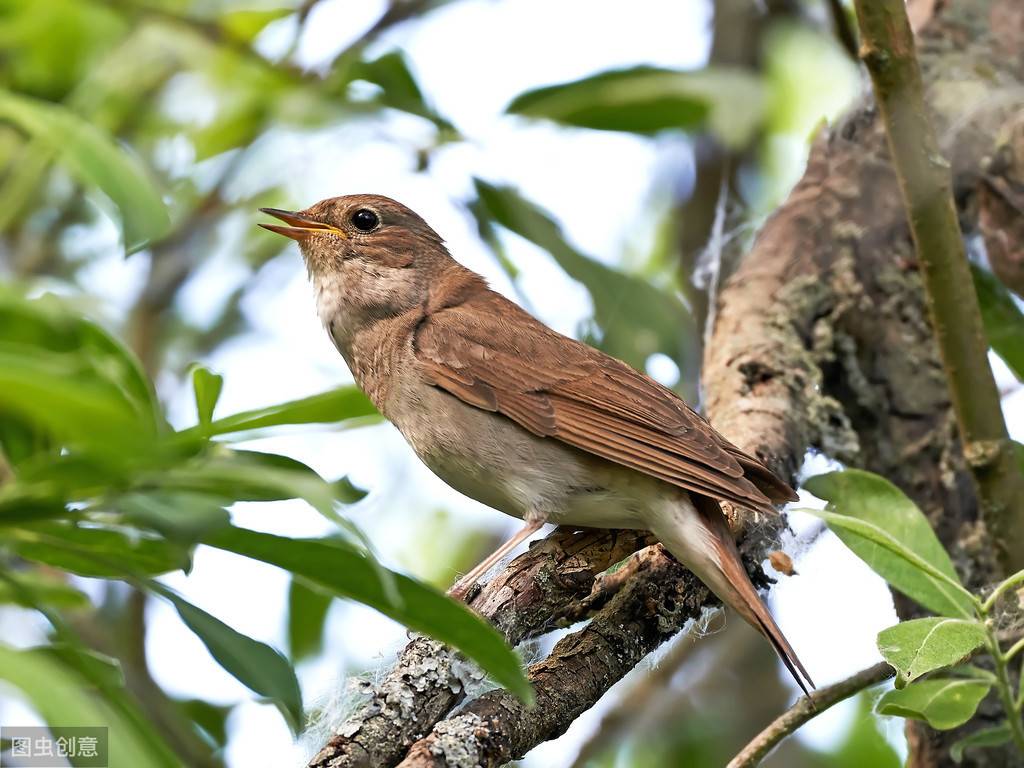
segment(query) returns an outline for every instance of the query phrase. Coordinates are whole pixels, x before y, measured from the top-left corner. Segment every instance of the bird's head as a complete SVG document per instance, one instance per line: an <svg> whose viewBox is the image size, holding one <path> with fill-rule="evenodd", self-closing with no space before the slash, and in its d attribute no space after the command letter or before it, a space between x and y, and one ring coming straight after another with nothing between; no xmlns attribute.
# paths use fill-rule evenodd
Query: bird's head
<svg viewBox="0 0 1024 768"><path fill-rule="evenodd" d="M431 284L454 264L438 234L416 213L404 205L384 196L363 194L328 198L298 212L262 207L262 212L281 220L286 225L260 224L264 228L298 241L311 277L321 296L328 291L339 306L330 309L344 314L347 324L395 315L425 302L430 294Z"/></svg>

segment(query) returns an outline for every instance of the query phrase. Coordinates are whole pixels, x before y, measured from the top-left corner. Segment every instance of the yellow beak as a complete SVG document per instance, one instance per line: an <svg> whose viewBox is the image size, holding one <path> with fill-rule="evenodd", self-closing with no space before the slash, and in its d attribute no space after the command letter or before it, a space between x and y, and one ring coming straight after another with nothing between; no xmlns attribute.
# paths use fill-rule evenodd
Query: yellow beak
<svg viewBox="0 0 1024 768"><path fill-rule="evenodd" d="M300 241L315 234L329 232L343 237L347 237L345 232L330 225L310 219L295 212L272 208L259 208L261 212L279 219L292 226L284 226L260 223L259 226L276 233Z"/></svg>

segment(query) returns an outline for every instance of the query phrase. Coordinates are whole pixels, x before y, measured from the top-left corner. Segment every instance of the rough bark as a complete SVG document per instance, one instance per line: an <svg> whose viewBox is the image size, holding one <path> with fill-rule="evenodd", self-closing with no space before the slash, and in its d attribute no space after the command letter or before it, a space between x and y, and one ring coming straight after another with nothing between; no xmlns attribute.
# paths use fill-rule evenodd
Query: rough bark
<svg viewBox="0 0 1024 768"><path fill-rule="evenodd" d="M887 476L924 509L966 582L977 588L993 582L999 573L958 443L945 379L931 331L909 233L875 108L867 101L836 126L817 136L805 176L758 236L750 254L722 290L704 363L705 408L713 424L739 446L758 455L783 476L794 476L809 448ZM375 692L372 706L355 721L356 732L339 734L313 761L314 766L393 765L406 754L404 766L496 766L557 735L649 651L699 611L707 592L655 548L643 556L651 560L597 610L588 626L561 641L548 658L530 668L540 706L526 711L505 694L493 691L468 701L458 714L441 720L460 699L459 693L425 697L413 691L410 711L382 729L366 725L391 705L387 691ZM1024 72L1024 15L1014 12L1020 0L963 1L940 8L919 41L924 82L944 153L951 159L962 222L969 233L975 231L979 183L999 143L1000 130L1018 115ZM521 610L532 627L517 635L498 622L512 642L550 626L542 616L574 616L600 569L595 558L578 588L546 594L541 618L502 573L509 622ZM938 734L914 727L910 733L915 767L949 765L948 744L962 733ZM967 754L979 766L1009 766L1012 754L991 749ZM772 540L769 533L745 538L744 547L759 562ZM498 588L491 583L473 604L491 601ZM914 608L901 600L899 611L908 616ZM401 676L402 660L387 680ZM449 687L448 679L427 687ZM410 740L427 733L406 752ZM1006 18L1022 21L1008 28ZM764 525L747 526L764 534Z"/></svg>
<svg viewBox="0 0 1024 768"><path fill-rule="evenodd" d="M591 612L579 603L589 597L598 574L653 541L643 532L557 530L517 558L473 596L468 604L490 620L512 645L564 623L562 616L570 612L574 618L585 618ZM463 699L463 683L458 670L465 667L456 654L442 644L425 637L416 637L408 644L380 684L366 688L367 702L344 724L310 762L310 768L352 768L356 766L390 766L399 763L408 748Z"/></svg>
<svg viewBox="0 0 1024 768"><path fill-rule="evenodd" d="M584 629L559 641L546 659L530 667L529 676L536 693L536 705L528 710L508 692L495 690L478 697L452 717L437 724L430 735L414 744L399 768L466 768L500 766L543 741L560 736L571 722L594 703L594 690L605 691L655 648L674 635L687 620L699 616L708 596L707 589L659 546L643 550L638 571Z"/></svg>
<svg viewBox="0 0 1024 768"><path fill-rule="evenodd" d="M760 234L748 259L721 296L712 360L705 361L715 380L706 380L714 422L734 439L746 430L763 431L776 452L805 441L831 455L889 477L924 509L967 583L979 589L1000 575L958 443L946 382L931 331L912 244L874 105L866 104L816 141L805 177ZM945 154L953 160L954 185L967 235L976 230L969 202L977 194L979 173L1001 140L1002 128L1019 118L1024 67L1024 26L991 28L989 23L1008 18L1012 0L992 3L958 3L944 9L919 39L927 94ZM912 766L952 765L947 748L962 732L939 734L911 725ZM1016 757L1010 752L990 750L968 754L976 765L1011 765ZM902 616L912 615L915 607L900 599L896 604ZM983 708L980 721L967 728L979 727L993 711ZM820 417L804 420L799 414L816 412Z"/></svg>

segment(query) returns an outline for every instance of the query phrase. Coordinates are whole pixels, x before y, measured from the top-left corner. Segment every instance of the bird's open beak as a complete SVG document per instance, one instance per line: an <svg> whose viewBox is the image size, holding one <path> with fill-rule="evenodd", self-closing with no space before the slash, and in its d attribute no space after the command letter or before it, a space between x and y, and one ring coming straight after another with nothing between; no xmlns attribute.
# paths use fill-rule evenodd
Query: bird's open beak
<svg viewBox="0 0 1024 768"><path fill-rule="evenodd" d="M276 233L300 241L314 234L329 232L343 237L347 236L345 232L330 225L307 218L295 212L272 208L259 208L261 212L272 216L292 226L284 226L260 223L259 226Z"/></svg>

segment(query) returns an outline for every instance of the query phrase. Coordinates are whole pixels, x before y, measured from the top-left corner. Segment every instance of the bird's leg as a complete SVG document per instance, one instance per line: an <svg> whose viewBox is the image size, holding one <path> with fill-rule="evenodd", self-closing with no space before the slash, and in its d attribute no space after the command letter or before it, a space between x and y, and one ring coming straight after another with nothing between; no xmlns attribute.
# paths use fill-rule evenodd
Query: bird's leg
<svg viewBox="0 0 1024 768"><path fill-rule="evenodd" d="M502 544L491 554L457 581L448 591L448 595L463 602L477 581L512 550L543 526L544 520L527 521L523 528Z"/></svg>

